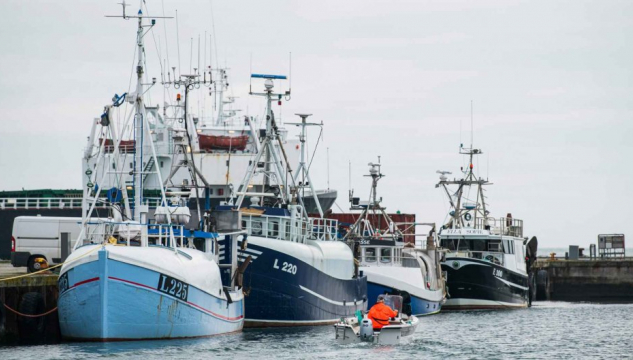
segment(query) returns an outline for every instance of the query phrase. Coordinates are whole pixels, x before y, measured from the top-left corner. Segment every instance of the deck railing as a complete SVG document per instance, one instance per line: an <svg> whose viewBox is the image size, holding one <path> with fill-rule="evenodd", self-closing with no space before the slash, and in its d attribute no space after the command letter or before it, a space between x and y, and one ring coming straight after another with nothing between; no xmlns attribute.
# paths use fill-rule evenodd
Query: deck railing
<svg viewBox="0 0 633 360"><path fill-rule="evenodd" d="M480 218L476 218L475 228L479 229L483 229L489 230L491 234L496 235L502 235L518 237L523 237L523 220L508 217L494 218L490 217L486 219ZM490 229L487 229L485 225L486 221Z"/></svg>
<svg viewBox="0 0 633 360"><path fill-rule="evenodd" d="M337 220L332 219L310 218L306 219L300 217L294 218L283 216L279 216L247 214L242 214L242 229L247 231L248 235L258 236L303 243L307 240L318 240L325 241L336 240L336 233L338 224Z"/></svg>
<svg viewBox="0 0 633 360"><path fill-rule="evenodd" d="M0 198L0 210L11 209L82 209L82 197L77 198ZM151 208L154 208L161 203L161 198L155 197L143 197L143 205L147 205ZM106 197L99 199L103 204L97 207L106 207Z"/></svg>

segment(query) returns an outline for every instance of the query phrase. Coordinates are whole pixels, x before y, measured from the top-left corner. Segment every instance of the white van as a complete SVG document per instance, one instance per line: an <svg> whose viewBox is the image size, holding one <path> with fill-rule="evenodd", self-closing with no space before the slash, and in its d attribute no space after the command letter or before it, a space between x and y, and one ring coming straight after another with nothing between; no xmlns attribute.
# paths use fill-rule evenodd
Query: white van
<svg viewBox="0 0 633 360"><path fill-rule="evenodd" d="M53 217L31 216L19 216L14 219L12 234L11 255L11 262L14 267L27 266L30 273L39 269L39 264L34 260L38 258L45 258L49 264L54 264L63 262L70 253L81 231L81 226L82 218L78 217Z"/></svg>

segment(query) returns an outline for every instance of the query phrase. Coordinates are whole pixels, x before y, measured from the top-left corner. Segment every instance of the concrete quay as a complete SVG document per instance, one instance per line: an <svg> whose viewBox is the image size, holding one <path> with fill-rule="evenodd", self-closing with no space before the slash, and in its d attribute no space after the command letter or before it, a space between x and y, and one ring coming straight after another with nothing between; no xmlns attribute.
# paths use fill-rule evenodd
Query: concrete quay
<svg viewBox="0 0 633 360"><path fill-rule="evenodd" d="M540 258L535 262L537 289L537 300L565 301L576 302L623 303L633 302L633 258L603 259L591 259L569 260L559 259L555 260Z"/></svg>
<svg viewBox="0 0 633 360"><path fill-rule="evenodd" d="M57 275L52 273L46 273L26 276L26 268L13 268L10 263L2 262L0 266L0 345L23 344L40 344L59 343L60 337L58 315L56 310L58 294Z"/></svg>

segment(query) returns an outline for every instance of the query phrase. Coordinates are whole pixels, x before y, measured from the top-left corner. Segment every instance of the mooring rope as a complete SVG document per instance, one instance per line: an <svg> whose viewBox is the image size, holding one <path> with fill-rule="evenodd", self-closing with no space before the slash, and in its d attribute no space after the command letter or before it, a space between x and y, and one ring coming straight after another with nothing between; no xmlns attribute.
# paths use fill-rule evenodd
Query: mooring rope
<svg viewBox="0 0 633 360"><path fill-rule="evenodd" d="M63 266L66 262L64 262L59 264L34 272L16 276L7 278L0 278L0 282L2 281L6 281L31 276L48 271L55 268ZM75 261L82 258L87 256L100 248L99 245L92 250L81 256L73 260L74 261Z"/></svg>
<svg viewBox="0 0 633 360"><path fill-rule="evenodd" d="M25 317L34 318L36 318L48 315L57 310L58 307L57 306L54 308L42 314L36 315L32 315L20 313L20 312L12 308L5 304L4 303L5 308L14 313L17 315Z"/></svg>

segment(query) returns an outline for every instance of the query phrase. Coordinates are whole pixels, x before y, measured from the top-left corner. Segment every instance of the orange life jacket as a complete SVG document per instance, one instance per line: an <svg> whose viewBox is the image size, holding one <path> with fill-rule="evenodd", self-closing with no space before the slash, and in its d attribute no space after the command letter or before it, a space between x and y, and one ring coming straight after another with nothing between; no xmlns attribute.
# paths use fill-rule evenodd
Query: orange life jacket
<svg viewBox="0 0 633 360"><path fill-rule="evenodd" d="M383 303L376 303L370 310L368 314L368 319L372 320L373 328L376 329L380 329L384 326L389 325L389 319L393 317L397 316L397 312L393 310L388 306Z"/></svg>

